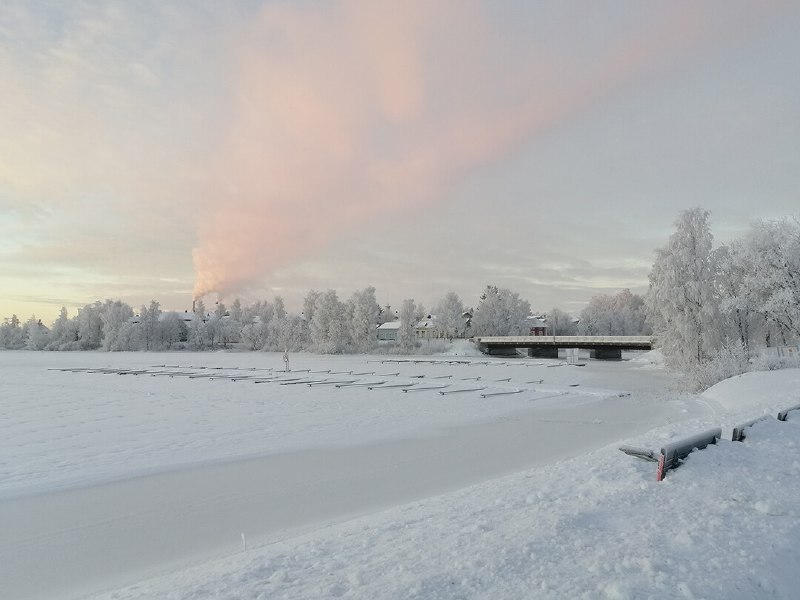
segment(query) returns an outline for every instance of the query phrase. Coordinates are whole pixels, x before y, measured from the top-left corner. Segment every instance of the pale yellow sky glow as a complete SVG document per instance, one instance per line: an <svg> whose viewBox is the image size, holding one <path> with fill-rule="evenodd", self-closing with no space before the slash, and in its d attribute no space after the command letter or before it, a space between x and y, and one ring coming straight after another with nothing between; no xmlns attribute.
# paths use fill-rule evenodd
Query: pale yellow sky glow
<svg viewBox="0 0 800 600"><path fill-rule="evenodd" d="M168 308L188 308L194 295L251 301L280 294L295 308L309 289L335 288L343 294L374 284L380 303L397 305L408 296L429 304L454 290L472 305L487 283L511 288L538 308L579 309L594 293L644 289L654 248L664 243L678 210L699 204L709 209L722 238L745 228L753 218L796 215L800 180L800 87L793 58L800 55L800 9L790 2L615 2L591 7L554 3L321 1L144 2L54 1L0 4L0 289L0 317L37 315L51 321L63 304L71 312L92 301L117 297L135 306L155 298Z"/></svg>

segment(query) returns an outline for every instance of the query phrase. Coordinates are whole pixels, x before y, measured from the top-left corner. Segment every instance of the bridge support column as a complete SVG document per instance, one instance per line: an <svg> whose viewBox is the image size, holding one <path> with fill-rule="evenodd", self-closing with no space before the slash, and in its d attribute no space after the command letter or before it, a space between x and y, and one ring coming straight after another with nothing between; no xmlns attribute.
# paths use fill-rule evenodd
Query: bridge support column
<svg viewBox="0 0 800 600"><path fill-rule="evenodd" d="M544 347L534 347L528 348L528 356L534 358L558 358L558 347L553 347L546 346Z"/></svg>
<svg viewBox="0 0 800 600"><path fill-rule="evenodd" d="M622 358L621 352L622 352L620 348L598 348L590 350L590 357L594 359L601 360L621 360Z"/></svg>

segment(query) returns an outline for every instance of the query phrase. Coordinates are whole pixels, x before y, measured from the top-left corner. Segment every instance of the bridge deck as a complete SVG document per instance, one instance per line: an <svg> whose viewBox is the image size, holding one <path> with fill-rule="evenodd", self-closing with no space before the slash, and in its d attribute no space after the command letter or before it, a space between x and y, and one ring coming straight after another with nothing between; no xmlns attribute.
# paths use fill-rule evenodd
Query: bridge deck
<svg viewBox="0 0 800 600"><path fill-rule="evenodd" d="M652 349L652 338L648 336L487 336L472 338L472 341L480 346L493 347L539 348L548 347L593 349L600 348L639 349L648 350Z"/></svg>

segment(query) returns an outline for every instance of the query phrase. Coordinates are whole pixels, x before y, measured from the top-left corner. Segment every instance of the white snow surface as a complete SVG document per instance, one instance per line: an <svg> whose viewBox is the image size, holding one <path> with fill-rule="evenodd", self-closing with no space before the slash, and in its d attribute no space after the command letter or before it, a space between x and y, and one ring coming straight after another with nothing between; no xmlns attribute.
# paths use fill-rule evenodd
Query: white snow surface
<svg viewBox="0 0 800 600"><path fill-rule="evenodd" d="M709 427L775 412L798 402L800 369L755 373L722 382L698 398L676 393L670 376L647 360L570 366L556 360L435 357L338 357L292 354L290 374L283 373L280 353L133 354L4 352L0 362L0 598L192 599L197 598L442 598L793 598L800 583L800 415L755 424L744 443L724 441L695 454L658 484L654 465L619 453L619 444L650 448ZM220 378L50 370L78 367L263 376L380 384L376 387L265 383ZM300 373L303 369L354 373Z"/></svg>

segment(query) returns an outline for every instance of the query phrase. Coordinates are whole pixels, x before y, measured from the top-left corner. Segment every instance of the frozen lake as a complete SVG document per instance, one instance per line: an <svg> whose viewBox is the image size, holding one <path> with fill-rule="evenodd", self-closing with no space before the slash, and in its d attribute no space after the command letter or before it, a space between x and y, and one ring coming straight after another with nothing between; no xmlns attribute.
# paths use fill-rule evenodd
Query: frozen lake
<svg viewBox="0 0 800 600"><path fill-rule="evenodd" d="M6 352L0 355L3 435L0 444L0 516L4 533L0 546L0 597L73 597L110 588L212 557L240 551L244 532L249 544L264 544L346 519L584 453L669 422L705 414L710 407L668 392L673 380L662 371L638 362L590 362L580 367L553 360L459 357L291 356L292 373L285 373L280 353L201 353L139 354ZM44 574L39 565L52 565Z"/></svg>

